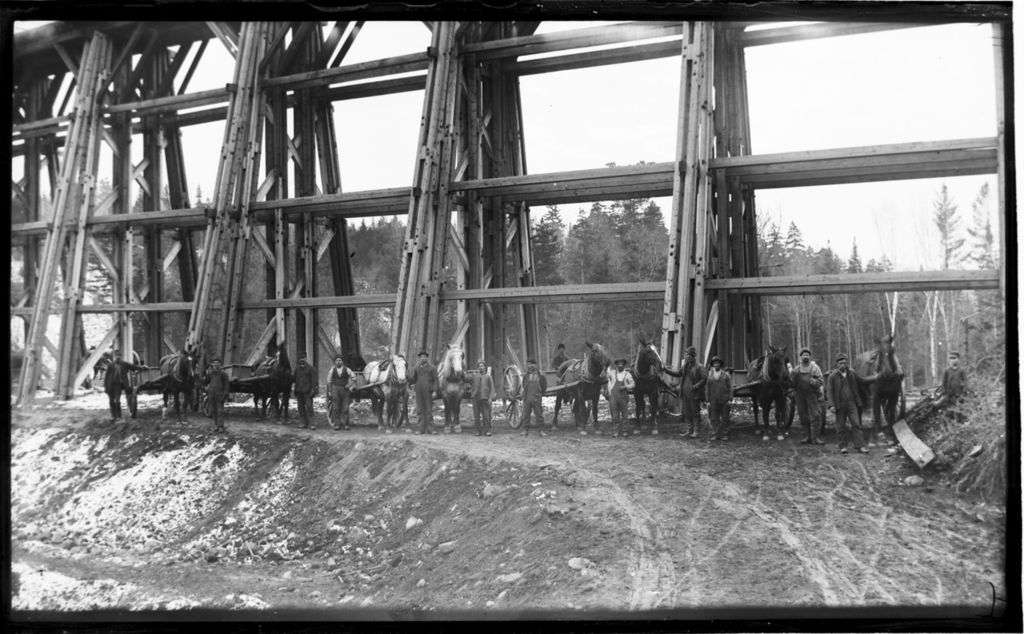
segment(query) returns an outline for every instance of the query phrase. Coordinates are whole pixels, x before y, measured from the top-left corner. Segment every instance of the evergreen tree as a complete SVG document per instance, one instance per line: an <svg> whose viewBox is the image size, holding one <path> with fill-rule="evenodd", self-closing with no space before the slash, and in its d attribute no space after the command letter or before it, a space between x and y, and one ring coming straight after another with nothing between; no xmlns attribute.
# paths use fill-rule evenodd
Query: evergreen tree
<svg viewBox="0 0 1024 634"><path fill-rule="evenodd" d="M859 255L858 248L855 239L852 244L851 255L847 264L847 273L859 273L863 272L863 269Z"/></svg>
<svg viewBox="0 0 1024 634"><path fill-rule="evenodd" d="M975 199L972 203L972 226L968 228L967 232L971 239L970 249L967 257L978 265L982 269L997 269L995 238L993 234L992 225L988 207L989 195L989 185L986 181L981 187Z"/></svg>
<svg viewBox="0 0 1024 634"><path fill-rule="evenodd" d="M534 263L535 278L538 285L556 285L564 283L559 269L559 262L563 251L564 235L565 228L557 207L553 205L548 207L546 212L539 222L534 221L532 248Z"/></svg>
<svg viewBox="0 0 1024 634"><path fill-rule="evenodd" d="M958 207L949 195L947 187L944 183L937 198L933 204L934 209L933 220L939 231L942 251L942 270L949 270L962 259L960 252L966 240L957 236L960 222L957 212Z"/></svg>

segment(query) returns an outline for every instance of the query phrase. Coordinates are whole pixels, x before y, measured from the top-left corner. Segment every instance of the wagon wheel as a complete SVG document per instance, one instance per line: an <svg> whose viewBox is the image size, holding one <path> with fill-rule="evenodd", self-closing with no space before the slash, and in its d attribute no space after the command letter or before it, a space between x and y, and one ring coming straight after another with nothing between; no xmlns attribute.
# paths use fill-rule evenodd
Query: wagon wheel
<svg viewBox="0 0 1024 634"><path fill-rule="evenodd" d="M138 409L137 388L131 388L127 393L127 404L129 412L132 418L137 418Z"/></svg>
<svg viewBox="0 0 1024 634"><path fill-rule="evenodd" d="M517 398L513 398L505 405L505 415L507 424L513 429L519 429L522 423L521 414L521 400Z"/></svg>

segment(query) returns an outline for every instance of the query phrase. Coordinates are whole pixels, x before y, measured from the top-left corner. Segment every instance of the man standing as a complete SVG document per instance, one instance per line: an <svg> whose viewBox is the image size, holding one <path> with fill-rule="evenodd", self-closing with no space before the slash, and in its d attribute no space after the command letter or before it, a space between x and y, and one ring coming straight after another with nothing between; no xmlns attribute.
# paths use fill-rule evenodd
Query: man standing
<svg viewBox="0 0 1024 634"><path fill-rule="evenodd" d="M477 365L477 373L472 376L471 395L473 407L475 432L477 436L485 435L491 437L491 405L496 396L494 388L493 379L486 369L485 362L481 359Z"/></svg>
<svg viewBox="0 0 1024 634"><path fill-rule="evenodd" d="M136 371L144 369L143 366L136 365L124 361L120 350L115 349L113 353L114 359L107 368L104 379L104 387L109 399L109 406L113 423L121 420L120 400L122 392L130 388L129 371Z"/></svg>
<svg viewBox="0 0 1024 634"><path fill-rule="evenodd" d="M294 373L293 381L300 421L299 427L312 430L316 428L314 417L313 398L318 392L318 380L315 369L307 363L305 353L298 356L298 363Z"/></svg>
<svg viewBox="0 0 1024 634"><path fill-rule="evenodd" d="M796 408L805 436L800 444L825 444L818 435L819 405L819 394L824 382L824 376L818 365L811 358L811 351L805 347L800 352L800 363L792 369L790 376L795 388L795 394Z"/></svg>
<svg viewBox="0 0 1024 634"><path fill-rule="evenodd" d="M343 429L349 431L349 412L350 402L349 383L354 377L353 372L345 365L342 357L339 355L334 358L334 366L329 373L328 380L328 388L331 400L330 413L330 423L335 430Z"/></svg>
<svg viewBox="0 0 1024 634"><path fill-rule="evenodd" d="M543 425L542 404L542 397L547 388L546 377L538 371L536 360L530 357L527 362L527 373L523 378L523 411L521 421L522 431L520 436L528 436L531 425L531 412L534 416L538 427ZM540 434L544 438L546 434L541 427Z"/></svg>
<svg viewBox="0 0 1024 634"><path fill-rule="evenodd" d="M223 432L227 430L222 420L224 403L229 392L229 378L227 374L222 368L222 360L216 357L212 362L212 368L207 372L206 381L206 390L210 405L211 415L214 421L216 432Z"/></svg>
<svg viewBox="0 0 1024 634"><path fill-rule="evenodd" d="M698 437L701 424L700 415L700 404L707 378L706 369L696 361L696 348L688 347L685 353L684 362L679 371L674 371L669 368L665 368L665 373L682 379L679 388L679 396L681 404L683 422L688 425L688 430L681 433L680 436Z"/></svg>
<svg viewBox="0 0 1024 634"><path fill-rule="evenodd" d="M731 374L723 368L723 360L717 356L713 356L710 362L711 368L708 374L707 383L707 392L711 430L709 440L728 441L728 431L731 426L730 411L730 406L733 396Z"/></svg>
<svg viewBox="0 0 1024 634"><path fill-rule="evenodd" d="M965 370L959 366L959 352L951 352L949 355L949 366L944 372L942 380L942 393L941 402L950 403L954 403L962 396L966 389L966 383L967 379Z"/></svg>
<svg viewBox="0 0 1024 634"><path fill-rule="evenodd" d="M828 391L835 414L840 453L847 453L851 435L854 447L858 451L865 454L870 452L864 445L858 420L858 410L863 406L859 388L859 378L853 370L849 369L847 355L839 354L836 359L837 370L828 377Z"/></svg>
<svg viewBox="0 0 1024 634"><path fill-rule="evenodd" d="M430 428L430 422L432 418L432 409L433 395L438 389L437 369L429 363L429 356L426 350L421 350L418 355L418 364L409 375L409 381L414 387L417 409L420 420L420 428L417 434L430 434L434 433Z"/></svg>
<svg viewBox="0 0 1024 634"><path fill-rule="evenodd" d="M556 355L552 360L552 369L559 372L559 376L561 376L561 367L569 360L565 352L565 347L564 343L559 343L556 348ZM557 428L557 416L563 403L562 398L562 392L556 393L552 428Z"/></svg>
<svg viewBox="0 0 1024 634"><path fill-rule="evenodd" d="M627 436L624 426L628 418L628 403L629 397L628 390L634 387L635 383L631 373L625 367L627 362L626 358L619 358L614 361L615 369L608 374L608 382L604 389L605 395L608 400L612 424L616 427L612 437L623 437ZM632 434L636 435L637 431L635 426Z"/></svg>

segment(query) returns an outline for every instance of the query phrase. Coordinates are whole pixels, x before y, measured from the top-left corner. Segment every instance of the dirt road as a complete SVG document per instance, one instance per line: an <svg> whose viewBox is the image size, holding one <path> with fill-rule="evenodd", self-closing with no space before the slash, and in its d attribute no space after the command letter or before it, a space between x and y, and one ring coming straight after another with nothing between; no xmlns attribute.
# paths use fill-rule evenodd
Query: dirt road
<svg viewBox="0 0 1024 634"><path fill-rule="evenodd" d="M251 420L248 407L231 408L227 435L212 435L210 421L197 416L185 423L162 421L154 410L127 425L113 425L87 404L15 414L12 435L13 566L18 584L14 609L347 609L492 611L509 615L524 610L636 610L721 607L882 606L968 606L987 613L993 592L1003 594L1004 521L999 513L979 514L976 502L957 496L933 478L920 487L903 486L903 477L914 472L908 461L877 448L868 456L838 454L832 435L824 448L801 445L793 438L765 442L743 423L728 444L678 438L674 425L663 425L661 434L615 439L560 430L546 437L522 438L498 421L495 436L385 434L372 428L304 430Z"/></svg>

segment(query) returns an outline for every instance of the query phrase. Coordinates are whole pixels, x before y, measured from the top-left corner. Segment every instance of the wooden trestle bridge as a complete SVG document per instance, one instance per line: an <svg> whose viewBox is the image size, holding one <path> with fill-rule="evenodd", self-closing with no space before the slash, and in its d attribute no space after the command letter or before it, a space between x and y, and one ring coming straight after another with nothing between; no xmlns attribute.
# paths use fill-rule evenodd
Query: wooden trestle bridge
<svg viewBox="0 0 1024 634"><path fill-rule="evenodd" d="M342 353L360 353L358 309L393 306L392 348L395 352L440 351L444 303L458 305L455 339L464 343L469 357L500 366L503 343L515 328L526 355L539 354L537 303L663 300L661 355L672 363L689 344L720 355L738 368L760 344L760 295L956 288L1003 288L1001 273L942 271L799 277L758 277L754 193L756 189L979 174L998 174L998 202L1006 209L1005 69L1009 67L1008 15L959 17L948 8L931 21L993 21L999 134L993 137L774 154L750 154L744 49L765 44L919 26L903 22L853 23L825 22L752 31L735 22L631 22L536 35L537 21L426 21L431 46L420 53L361 63L344 61L364 22L55 22L14 36L13 159L24 161L24 178L12 184L12 195L26 211L24 221L12 222L13 246L24 255L24 297L12 303L11 314L25 318L26 351L17 394L19 404L32 401L45 353L56 358L56 393L68 398L106 348L141 349L149 362L184 345L202 344L226 363L251 363L275 334L311 357L340 350L319 325L318 310L336 310ZM519 76L656 58L680 58L680 92L675 156L669 162L556 173L528 174L519 90ZM536 286L530 242L530 208L538 205L672 195L667 280L657 283ZM406 188L343 192L332 110L336 101L419 90L424 94L413 182ZM355 294L345 228L349 218L406 214L407 232L397 294ZM215 193L208 207L190 199L181 134L183 127L225 121ZM224 88L189 93L188 84L210 43L225 46L235 60L234 76ZM85 270L92 257L112 278L114 303L83 305ZM84 349L81 316L87 313L109 313L111 326L91 355ZM267 325L255 340L242 341L242 312L263 311ZM266 261L257 300L242 293L254 256ZM187 319L187 341L171 341L166 328L170 319ZM457 265L457 285L444 285L446 252ZM324 257L330 258L331 286L316 277L316 265ZM99 152L112 151L112 174L100 174ZM132 136L142 138L142 160L132 163ZM172 266L180 283L180 298L166 288ZM59 342L47 338L47 322L61 322ZM142 191L142 210L133 212L133 191ZM108 178L113 189L100 196L98 179ZM52 203L52 214L44 213L43 187Z"/></svg>

